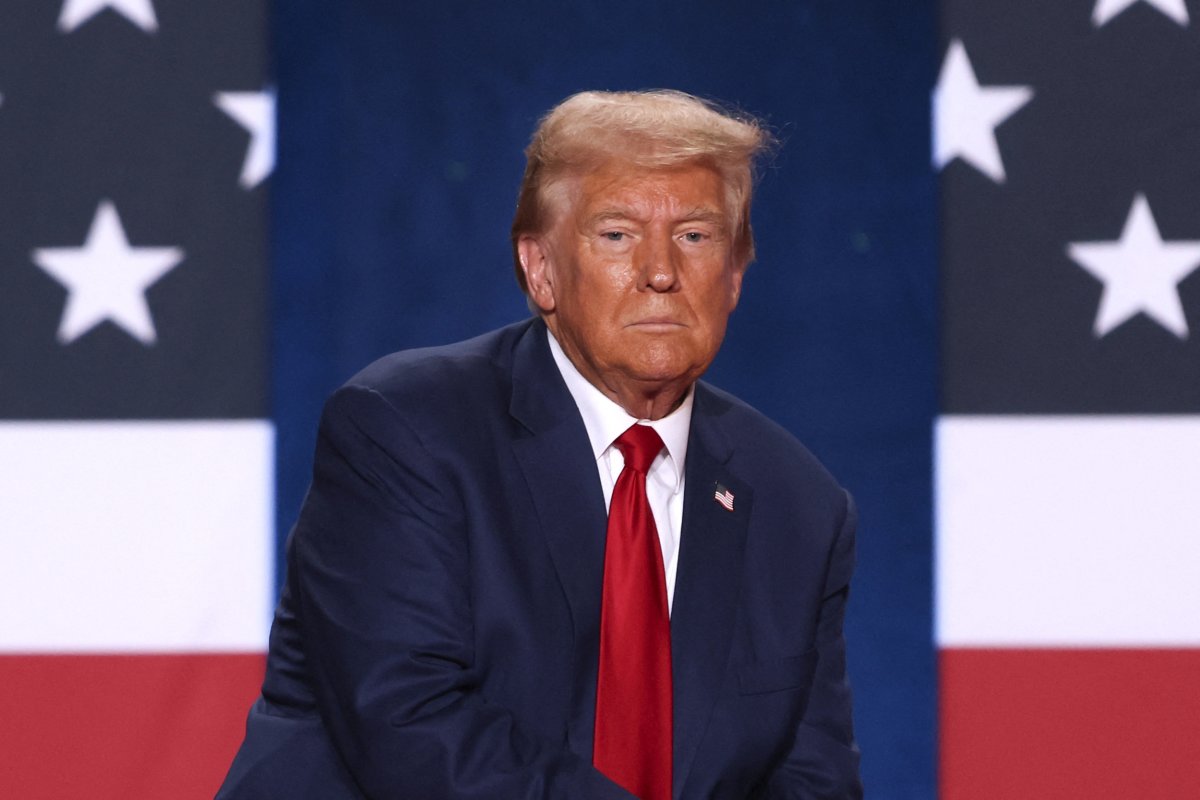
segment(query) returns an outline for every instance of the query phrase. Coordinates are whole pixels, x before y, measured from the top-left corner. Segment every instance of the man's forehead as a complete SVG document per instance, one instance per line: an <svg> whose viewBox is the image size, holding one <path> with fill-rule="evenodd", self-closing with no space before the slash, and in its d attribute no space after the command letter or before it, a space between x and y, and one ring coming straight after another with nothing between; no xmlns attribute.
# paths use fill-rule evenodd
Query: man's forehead
<svg viewBox="0 0 1200 800"><path fill-rule="evenodd" d="M602 168L589 171L577 176L572 193L577 213L588 217L628 215L644 213L654 207L670 207L673 212L708 217L726 215L726 188L717 171L704 165L695 164L668 168L646 168L628 164L609 164Z"/></svg>

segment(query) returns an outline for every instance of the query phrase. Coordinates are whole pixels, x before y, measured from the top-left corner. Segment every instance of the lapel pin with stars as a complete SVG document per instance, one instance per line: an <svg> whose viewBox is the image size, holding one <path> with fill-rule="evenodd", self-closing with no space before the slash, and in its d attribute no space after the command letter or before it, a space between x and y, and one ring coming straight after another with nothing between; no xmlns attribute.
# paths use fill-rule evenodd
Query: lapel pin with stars
<svg viewBox="0 0 1200 800"><path fill-rule="evenodd" d="M715 485L714 499L725 509L732 512L734 509L734 494L727 488L718 482Z"/></svg>

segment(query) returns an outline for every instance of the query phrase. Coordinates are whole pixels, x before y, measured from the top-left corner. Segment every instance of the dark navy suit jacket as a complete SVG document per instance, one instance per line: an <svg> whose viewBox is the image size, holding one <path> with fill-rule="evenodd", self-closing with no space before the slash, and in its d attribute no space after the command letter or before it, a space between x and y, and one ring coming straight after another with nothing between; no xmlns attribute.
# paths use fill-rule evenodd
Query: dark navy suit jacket
<svg viewBox="0 0 1200 800"><path fill-rule="evenodd" d="M287 581L274 623L262 696L250 712L246 735L219 798L336 798L629 799L591 765L606 510L583 421L551 358L544 323L532 319L457 345L398 353L374 363L331 397L322 418L312 484L289 543ZM861 796L844 657L843 616L854 557L854 511L848 495L792 436L738 400L702 383L697 385L687 458L685 499L671 630L674 695L674 797L679 798L855 798ZM717 483L735 495L732 512L713 499Z"/></svg>

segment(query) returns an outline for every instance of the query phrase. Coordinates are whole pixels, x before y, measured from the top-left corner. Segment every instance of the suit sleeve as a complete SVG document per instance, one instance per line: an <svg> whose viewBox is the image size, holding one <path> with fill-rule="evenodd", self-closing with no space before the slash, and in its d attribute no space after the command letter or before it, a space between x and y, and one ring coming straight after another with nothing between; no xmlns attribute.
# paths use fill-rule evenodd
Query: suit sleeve
<svg viewBox="0 0 1200 800"><path fill-rule="evenodd" d="M768 781L763 797L773 800L861 800L863 793L859 772L859 752L854 738L851 714L851 692L847 678L843 624L850 581L855 561L855 535L857 516L852 498L846 493L841 524L830 553L817 630L818 662L805 714L789 754Z"/></svg>
<svg viewBox="0 0 1200 800"><path fill-rule="evenodd" d="M482 666L474 658L467 535L455 484L404 419L381 395L369 389L350 387L337 392L327 404L320 429L312 483L289 549L289 585L297 599L299 621L321 717L357 785L371 798L557 798L561 800L627 800L631 797L560 743L538 739L521 730L510 712L489 702L478 689Z"/></svg>

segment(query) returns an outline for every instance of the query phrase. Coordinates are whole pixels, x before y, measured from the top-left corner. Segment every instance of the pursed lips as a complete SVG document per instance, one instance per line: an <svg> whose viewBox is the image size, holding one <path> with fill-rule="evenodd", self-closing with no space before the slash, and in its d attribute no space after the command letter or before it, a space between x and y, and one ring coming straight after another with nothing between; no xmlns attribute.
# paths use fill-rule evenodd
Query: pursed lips
<svg viewBox="0 0 1200 800"><path fill-rule="evenodd" d="M685 323L677 319L668 317L649 317L628 323L626 327L658 329L665 329L681 327L685 327Z"/></svg>

